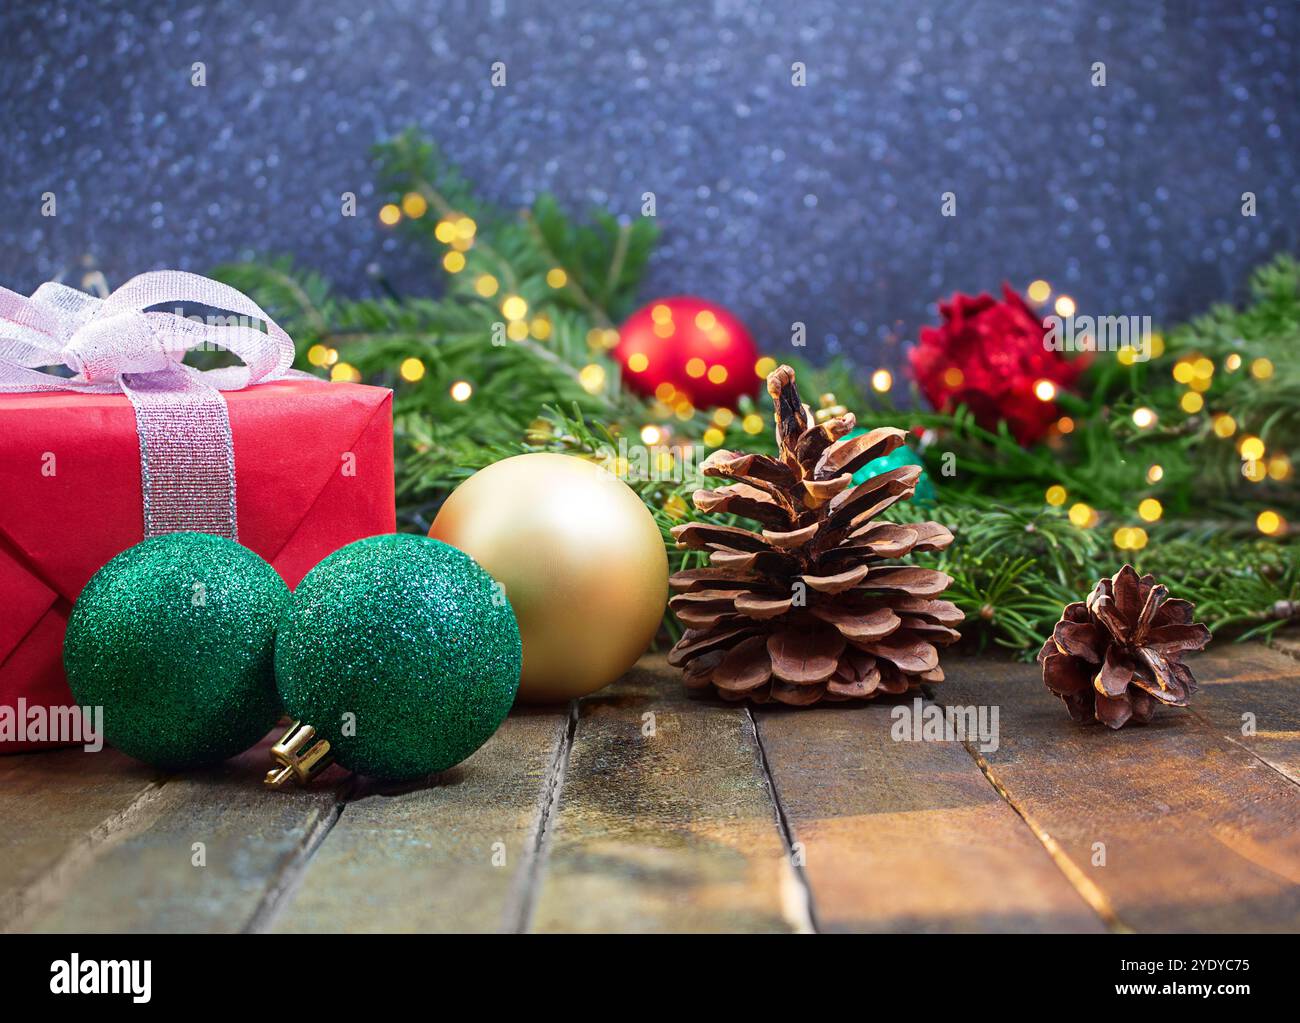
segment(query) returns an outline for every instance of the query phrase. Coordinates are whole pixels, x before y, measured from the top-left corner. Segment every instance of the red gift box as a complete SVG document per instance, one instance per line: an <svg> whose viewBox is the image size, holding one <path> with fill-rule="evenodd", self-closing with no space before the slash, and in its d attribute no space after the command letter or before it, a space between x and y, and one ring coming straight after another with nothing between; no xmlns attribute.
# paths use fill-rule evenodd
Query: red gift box
<svg viewBox="0 0 1300 1023"><path fill-rule="evenodd" d="M73 704L62 669L62 644L68 616L81 589L106 561L144 538L140 443L132 404L125 395L60 392L0 394L0 706L51 707ZM395 530L391 392L383 388L294 378L225 392L233 440L239 541L264 557L292 588L320 559L349 542ZM55 744L0 740L0 754Z"/></svg>

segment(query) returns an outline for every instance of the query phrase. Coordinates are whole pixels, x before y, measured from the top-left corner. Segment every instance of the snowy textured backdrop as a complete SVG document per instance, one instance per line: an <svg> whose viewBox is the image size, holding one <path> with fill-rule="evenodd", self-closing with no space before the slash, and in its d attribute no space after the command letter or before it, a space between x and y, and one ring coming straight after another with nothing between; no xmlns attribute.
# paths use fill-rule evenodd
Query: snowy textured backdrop
<svg viewBox="0 0 1300 1023"><path fill-rule="evenodd" d="M1077 298L1081 312L1181 317L1238 292L1248 268L1278 249L1297 249L1300 8L1291 2L963 2L755 2L462 0L445 3L286 0L279 2L44 4L11 0L0 12L0 283L25 291L60 273L75 281L86 253L117 283L143 269L174 266L197 270L252 252L289 252L355 293L373 288L366 269L376 264L408 290L436 289L438 279L377 222L368 146L414 122L436 138L493 201L516 206L549 189L567 203L637 213L642 191L655 191L663 236L646 293L698 292L733 306L769 348L799 319L809 324L810 353L840 350L891 362L939 295L1043 278ZM340 193L352 190L362 199L357 219L339 217ZM506 89L489 86L489 66L500 59L509 69ZM40 195L57 194L58 217L42 218ZM1258 195L1258 217L1240 216L1244 191ZM944 191L957 194L958 216L939 216ZM807 65L807 87L791 87L791 62ZM193 61L207 64L207 87L189 84ZM1094 61L1106 62L1107 87L1090 84Z"/></svg>

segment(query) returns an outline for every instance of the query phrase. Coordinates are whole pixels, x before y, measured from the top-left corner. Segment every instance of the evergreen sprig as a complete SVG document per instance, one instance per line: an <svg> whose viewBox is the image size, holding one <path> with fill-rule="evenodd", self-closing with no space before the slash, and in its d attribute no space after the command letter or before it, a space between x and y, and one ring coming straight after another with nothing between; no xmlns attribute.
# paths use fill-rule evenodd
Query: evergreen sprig
<svg viewBox="0 0 1300 1023"><path fill-rule="evenodd" d="M1255 516L1271 508L1300 526L1294 463L1300 439L1300 263L1282 255L1256 272L1245 309L1221 305L1161 336L1164 351L1147 361L1098 352L1076 396L1062 394L1057 401L1074 422L1074 431L1027 450L1004 428L982 428L968 410L924 412L914 392L906 408L866 388L852 366L839 359L819 368L790 357L808 394L832 394L866 426L905 425L920 433L920 454L939 490L938 507L895 506L889 514L902 521L933 517L953 530L957 541L943 553L916 557L953 575L950 597L966 611L970 642L1006 646L1029 657L1049 633L1065 603L1083 598L1096 580L1129 560L1197 604L1201 620L1247 637L1270 633L1300 614L1300 549L1292 536L1261 538ZM394 388L399 519L404 528L425 530L445 496L467 475L501 458L527 451L561 451L601 461L628 481L657 519L674 569L699 563L700 553L676 550L669 529L696 516L689 498L703 482L657 448L639 462L625 458L647 425L669 425L674 445L701 445L706 428L721 432L721 447L773 453L770 409L746 397L729 422L698 411L685 420L624 390L608 344L631 307L658 233L651 219L619 220L602 211L577 220L545 194L523 211L504 211L478 200L470 183L427 140L409 131L375 149L380 187L401 215L398 227L448 271L441 294L360 299L338 296L321 276L279 258L219 267L217 276L252 295L296 338L300 366ZM1117 551L1111 533L1119 527L1142 527L1149 540L1138 550ZM1135 508L1147 496L1160 501L1164 512L1156 523L1139 520ZM1243 464L1238 444L1259 437L1265 457ZM1078 503L1092 512L1086 527L1072 523L1067 510ZM1064 487L1068 497L1058 508L1044 501L1049 487ZM1203 409L1188 414L1182 403L1189 390L1202 395ZM1152 410L1156 423L1143 429L1132 418L1139 407ZM473 388L469 400L456 400L449 389L460 380ZM509 297L527 304L525 316L506 316ZM1244 464L1259 480L1242 478Z"/></svg>

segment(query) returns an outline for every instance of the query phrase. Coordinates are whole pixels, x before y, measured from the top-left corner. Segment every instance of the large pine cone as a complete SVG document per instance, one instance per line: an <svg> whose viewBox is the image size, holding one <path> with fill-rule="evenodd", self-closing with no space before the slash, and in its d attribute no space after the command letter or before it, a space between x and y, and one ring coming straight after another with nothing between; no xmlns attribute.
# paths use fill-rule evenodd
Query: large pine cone
<svg viewBox="0 0 1300 1023"><path fill-rule="evenodd" d="M913 493L921 468L903 466L853 486L853 472L904 443L903 430L884 428L843 440L856 424L852 413L816 425L811 409L800 401L792 368L782 365L768 377L767 387L775 406L780 457L716 450L700 467L704 474L734 481L717 489L695 491L694 504L701 512L733 513L761 524L761 531L696 522L673 528L679 546L709 551L709 566L676 572L669 584L679 592L669 603L687 630L669 654L669 663L684 667L687 687L712 690L725 699L805 705L827 700L870 699L880 692L899 694L920 683L943 680L936 644L949 644L960 637L952 627L965 617L951 602L935 599L952 581L944 572L891 562L914 551L938 551L952 542L952 534L938 523L899 524L875 520L881 512Z"/></svg>
<svg viewBox="0 0 1300 1023"><path fill-rule="evenodd" d="M1099 721L1116 730L1128 722L1149 723L1158 703L1183 707L1198 686L1189 668L1180 661L1185 652L1204 649L1211 636L1206 626L1193 623L1193 605L1185 600L1168 598L1168 590L1150 575L1139 577L1133 567L1126 565L1112 577L1100 579L1086 601L1069 604L1038 656L1047 688L1065 702L1071 716L1079 722Z"/></svg>

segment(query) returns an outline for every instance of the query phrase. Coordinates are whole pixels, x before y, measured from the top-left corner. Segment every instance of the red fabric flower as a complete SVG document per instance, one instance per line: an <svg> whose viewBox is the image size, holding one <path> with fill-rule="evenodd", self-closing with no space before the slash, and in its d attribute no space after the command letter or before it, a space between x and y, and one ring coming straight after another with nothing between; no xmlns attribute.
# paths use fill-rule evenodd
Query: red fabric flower
<svg viewBox="0 0 1300 1023"><path fill-rule="evenodd" d="M1058 389L1072 387L1085 367L1086 357L1071 359L1043 344L1048 329L1017 293L1004 283L1002 302L986 292L974 297L958 293L939 307L944 322L940 326L922 328L919 344L910 353L911 365L919 388L935 409L947 411L961 404L968 406L981 426L994 429L999 419L1005 420L1015 437L1026 447L1041 438L1059 415L1055 402L1039 400L1034 387L1041 380L1051 381Z"/></svg>

